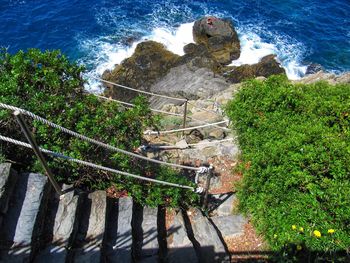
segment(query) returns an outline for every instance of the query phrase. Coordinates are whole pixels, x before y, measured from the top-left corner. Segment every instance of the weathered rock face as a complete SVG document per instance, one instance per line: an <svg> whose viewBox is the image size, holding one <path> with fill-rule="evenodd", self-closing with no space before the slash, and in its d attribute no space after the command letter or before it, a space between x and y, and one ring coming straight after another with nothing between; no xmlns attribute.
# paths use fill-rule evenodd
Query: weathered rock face
<svg viewBox="0 0 350 263"><path fill-rule="evenodd" d="M201 68L191 68L186 64L171 69L167 75L163 78L157 82L151 87L151 91L157 93L161 93L167 90L167 95L174 96L178 96L185 97L189 99L206 98L213 95L219 91L227 89L229 85L222 76L216 75L209 69L203 67Z"/></svg>
<svg viewBox="0 0 350 263"><path fill-rule="evenodd" d="M222 20L215 17L205 17L197 21L196 21L193 27L193 35L194 41L198 44L203 44L207 47L209 51L218 62L222 64L228 64L234 59L239 58L240 54L240 44L237 33L232 25L229 21Z"/></svg>
<svg viewBox="0 0 350 263"><path fill-rule="evenodd" d="M268 77L272 75L285 74L285 70L279 63L276 59L276 55L269 55L264 57L263 57L259 63L251 65L244 65L236 67L226 67L223 74L227 80L233 83L238 83L244 80L257 77L259 76Z"/></svg>
<svg viewBox="0 0 350 263"><path fill-rule="evenodd" d="M107 221L107 225L105 243L105 249L104 254L105 258L102 262L122 262L129 263L133 262L132 259L132 226L131 228L133 206L133 202L131 197L123 197L116 201Z"/></svg>
<svg viewBox="0 0 350 263"><path fill-rule="evenodd" d="M336 75L331 73L327 73L323 71L318 71L317 73L309 75L307 75L299 80L296 80L293 82L298 83L302 83L307 84L314 83L318 81L326 81L331 84L333 85L341 83L350 83L350 72L346 72L340 75Z"/></svg>
<svg viewBox="0 0 350 263"><path fill-rule="evenodd" d="M75 231L77 224L78 212L79 196L75 194L70 185L63 185L63 190L70 190L66 193L58 200L56 197L51 201L54 206L58 206L56 212L50 210L55 210L54 207L48 206L50 207L49 211L53 214L54 218L54 225L52 231L52 242L45 242L45 248L41 251L37 255L34 262L41 263L65 263L68 255L68 248L70 244L70 240L74 240L75 235Z"/></svg>
<svg viewBox="0 0 350 263"><path fill-rule="evenodd" d="M79 263L86 262L92 262L90 263L100 262L101 254L101 248L105 230L105 223L107 203L106 200L106 193L103 191L96 191L89 194L82 204L82 213L79 228L75 242L74 249L71 254L72 258L68 260Z"/></svg>
<svg viewBox="0 0 350 263"><path fill-rule="evenodd" d="M16 183L15 190L11 196L8 211L3 220L3 223L0 235L0 241L3 246L0 252L1 262L29 262L31 255L37 248L41 230L43 223L47 202L47 193L49 192L50 188L47 177L39 174L30 173L19 175Z"/></svg>
<svg viewBox="0 0 350 263"><path fill-rule="evenodd" d="M183 49L185 53L185 55L180 58L179 66L180 65L187 64L187 65L190 69L201 68L205 68L209 69L214 72L218 72L219 70L222 66L215 58L204 44L199 44L191 43L183 47Z"/></svg>
<svg viewBox="0 0 350 263"><path fill-rule="evenodd" d="M3 214L7 213L9 199L14 189L18 176L16 172L11 169L11 164L9 163L3 163L5 164L0 164L0 225L1 225Z"/></svg>
<svg viewBox="0 0 350 263"><path fill-rule="evenodd" d="M181 211L174 216L174 220L167 231L168 255L168 263L182 262L197 263L198 259L193 245L189 238L188 238L184 222Z"/></svg>
<svg viewBox="0 0 350 263"><path fill-rule="evenodd" d="M210 263L215 262L230 262L230 256L227 252L224 244L220 238L215 228L205 216L197 209L193 209L193 213L190 218L193 231L194 238L199 242L200 246L200 262L206 262Z"/></svg>
<svg viewBox="0 0 350 263"><path fill-rule="evenodd" d="M307 75L314 74L320 71L323 71L323 67L319 64L315 63L313 63L308 66L305 74Z"/></svg>
<svg viewBox="0 0 350 263"><path fill-rule="evenodd" d="M166 75L170 69L175 66L179 59L179 56L174 54L166 49L162 44L152 41L147 41L138 44L134 53L131 57L125 60L113 70L109 72L108 71L103 74L103 79L105 79L120 84L132 87L137 89L148 90L151 85L157 80ZM107 96L111 96L115 98L121 98L124 100L129 100L136 96L138 93L115 87L108 85L105 91Z"/></svg>

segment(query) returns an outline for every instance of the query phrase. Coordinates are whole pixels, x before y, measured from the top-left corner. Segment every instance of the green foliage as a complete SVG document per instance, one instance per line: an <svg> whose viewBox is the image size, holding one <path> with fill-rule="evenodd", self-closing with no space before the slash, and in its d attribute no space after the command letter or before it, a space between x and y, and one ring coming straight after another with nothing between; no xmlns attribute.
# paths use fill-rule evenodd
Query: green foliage
<svg viewBox="0 0 350 263"><path fill-rule="evenodd" d="M152 114L145 98L137 97L133 102L136 106L127 110L114 102L101 101L94 96L84 93L82 75L84 68L70 62L58 51L50 51L42 52L36 49L31 49L26 52L21 51L14 55L8 54L5 49L0 52L0 102L23 108L62 126L111 145L130 151L141 145L143 132L146 127L152 127L158 123ZM36 140L40 146L76 158L140 175L189 184L187 180L178 179L180 176L174 172L158 166L152 166L146 163L119 153L111 152L71 136L27 118L27 122L31 124ZM89 189L105 189L113 184L120 190L126 190L141 203L155 206L159 204L179 205L181 199L189 202L194 198L187 192L172 188L146 183L121 176L92 169L65 161L49 158L49 164L59 182L71 183ZM32 151L1 142L2 155L20 165L23 170L41 171L41 167L34 157ZM26 141L10 111L0 109L0 134L19 140Z"/></svg>
<svg viewBox="0 0 350 263"><path fill-rule="evenodd" d="M330 85L324 82L309 85L301 84L291 84L284 76L274 76L264 81L253 80L245 83L240 91L227 106L226 111L238 133L240 145L242 149L242 170L244 175L239 191L241 209L251 215L254 223L260 233L263 233L273 250L283 250L287 258L295 253L296 258L306 250L311 251L318 256L322 254L331 255L348 250L350 246L350 90L350 84Z"/></svg>

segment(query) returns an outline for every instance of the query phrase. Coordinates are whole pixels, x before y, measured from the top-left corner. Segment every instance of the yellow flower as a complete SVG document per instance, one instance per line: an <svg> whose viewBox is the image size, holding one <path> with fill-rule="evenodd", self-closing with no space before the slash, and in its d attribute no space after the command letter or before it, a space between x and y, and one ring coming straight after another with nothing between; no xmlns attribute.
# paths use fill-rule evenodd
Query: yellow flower
<svg viewBox="0 0 350 263"><path fill-rule="evenodd" d="M277 234L275 234L272 236L276 239L277 238Z"/></svg>
<svg viewBox="0 0 350 263"><path fill-rule="evenodd" d="M296 225L292 225L292 229L295 230L297 229Z"/></svg>
<svg viewBox="0 0 350 263"><path fill-rule="evenodd" d="M316 238L322 237L321 236L321 232L317 230L314 230L313 233Z"/></svg>
<svg viewBox="0 0 350 263"><path fill-rule="evenodd" d="M304 228L302 227L300 227L299 230L300 232L304 232Z"/></svg>
<svg viewBox="0 0 350 263"><path fill-rule="evenodd" d="M336 231L333 229L329 229L328 232L330 234L332 234Z"/></svg>
<svg viewBox="0 0 350 263"><path fill-rule="evenodd" d="M302 250L302 246L301 245L297 245L296 249L299 251Z"/></svg>

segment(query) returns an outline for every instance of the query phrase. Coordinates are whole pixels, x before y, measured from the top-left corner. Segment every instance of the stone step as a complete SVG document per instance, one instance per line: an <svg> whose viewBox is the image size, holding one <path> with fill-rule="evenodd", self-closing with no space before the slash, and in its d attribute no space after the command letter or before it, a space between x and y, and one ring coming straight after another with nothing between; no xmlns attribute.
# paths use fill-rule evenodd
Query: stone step
<svg viewBox="0 0 350 263"><path fill-rule="evenodd" d="M134 210L133 229L134 233L132 234L136 237L134 247L134 256L137 262L158 262L159 258L158 254L159 250L158 235L157 221L158 215L158 208L142 207L136 204L136 210Z"/></svg>
<svg viewBox="0 0 350 263"><path fill-rule="evenodd" d="M11 164L9 163L2 163L4 164L0 164L0 226L1 226L3 218L8 209L8 205L10 198L11 195L15 186L18 176L18 174L12 169L11 168Z"/></svg>
<svg viewBox="0 0 350 263"><path fill-rule="evenodd" d="M35 258L35 262L50 263L65 263L68 255L68 250L67 248L72 240L73 240L76 233L78 220L77 219L79 199L79 196L75 194L73 190L70 191L69 190L73 187L68 185L63 185L62 189L65 190L69 191L59 198L59 197L55 195L51 203L48 219L46 223L49 224L53 221L53 225L54 226L50 225L48 231L50 232L51 240L47 243L45 245L44 249L38 253L37 257Z"/></svg>
<svg viewBox="0 0 350 263"><path fill-rule="evenodd" d="M189 214L189 216L193 233L194 239L198 242L200 246L199 250L200 262L206 263L219 262L230 262L230 256L226 249L225 244L221 239L217 231L213 225L208 218L204 216L200 210L194 207Z"/></svg>
<svg viewBox="0 0 350 263"><path fill-rule="evenodd" d="M46 208L50 186L47 177L39 174L32 173L19 175L14 192L10 199L8 211L3 220L0 239L2 244L0 262L29 262L38 245L38 243L43 225L44 215Z"/></svg>
<svg viewBox="0 0 350 263"><path fill-rule="evenodd" d="M105 262L119 262L132 263L132 243L133 239L132 234L132 227L133 205L133 201L131 197L124 197L112 201L111 207L109 215L107 222L106 233L106 237L104 247L104 254Z"/></svg>
<svg viewBox="0 0 350 263"><path fill-rule="evenodd" d="M211 217L212 222L214 223L216 227L219 231L221 235L224 239L228 239L236 237L241 235L244 234L244 226L247 222L246 218L245 218L241 215L230 215L226 216L217 216Z"/></svg>
<svg viewBox="0 0 350 263"><path fill-rule="evenodd" d="M181 212L179 212L174 215L174 218L172 222L168 222L169 226L167 230L167 241L168 249L167 262L170 263L182 262L195 263L200 261L197 257L195 249L192 243L187 235L187 233L183 217Z"/></svg>
<svg viewBox="0 0 350 263"><path fill-rule="evenodd" d="M79 228L76 238L74 242L73 248L70 252L69 259L76 263L85 262L89 262L93 263L101 261L101 248L105 230L105 222L107 210L107 200L105 191L96 191L89 194L83 201L81 207L82 214L80 215L81 217Z"/></svg>
<svg viewBox="0 0 350 263"><path fill-rule="evenodd" d="M209 201L211 205L209 210L211 215L211 219L214 224L219 231L221 235L224 239L229 239L244 234L244 226L247 222L246 218L239 214L233 215L234 205L237 200L237 196L233 193L222 193L224 194L210 195Z"/></svg>

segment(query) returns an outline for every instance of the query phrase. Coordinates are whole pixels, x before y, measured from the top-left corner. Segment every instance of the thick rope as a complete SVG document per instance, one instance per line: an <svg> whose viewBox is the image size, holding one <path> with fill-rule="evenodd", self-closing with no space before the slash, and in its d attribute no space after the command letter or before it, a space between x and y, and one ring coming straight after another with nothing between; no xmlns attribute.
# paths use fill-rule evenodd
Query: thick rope
<svg viewBox="0 0 350 263"><path fill-rule="evenodd" d="M97 97L102 99L116 102L127 106L132 107L136 105L134 104L125 102L110 98L109 98L99 95L91 93L89 93L87 94L93 95ZM150 108L150 110L156 112L169 115L182 117L183 115L181 114L173 113L165 111L154 109Z"/></svg>
<svg viewBox="0 0 350 263"><path fill-rule="evenodd" d="M210 124L210 123L194 118L190 116L187 116L187 118L191 119L191 120L199 122L205 124ZM213 125L213 127L224 130L225 131L230 131L230 129L228 128L216 125Z"/></svg>
<svg viewBox="0 0 350 263"><path fill-rule="evenodd" d="M147 150L148 148L158 150L156 149L164 150L168 150L187 149L190 147L198 147L202 146L215 144L219 144L233 140L233 138L230 138L226 139L218 140L214 141L204 142L193 144L187 144L187 147L182 147L175 145L141 145L139 148L142 150Z"/></svg>
<svg viewBox="0 0 350 263"><path fill-rule="evenodd" d="M87 94L93 95L97 97L102 99L116 102L127 106L131 107L135 106L135 104L129 103L114 99L99 95L92 93L87 92ZM183 114L172 113L170 112L154 109L150 108L150 110L156 112L169 115L183 117ZM204 124L208 124L210 123L191 117L192 116L187 116L187 118ZM230 129L216 125L212 125L215 127L226 131L230 131Z"/></svg>
<svg viewBox="0 0 350 263"><path fill-rule="evenodd" d="M177 129L164 131L145 131L144 134L147 135L156 135L172 133L183 131L187 131L190 130L203 128L212 126L220 124L227 123L228 121L226 120L224 121L217 122L215 123L211 123L203 125L193 127L189 127L181 129Z"/></svg>
<svg viewBox="0 0 350 263"><path fill-rule="evenodd" d="M188 102L188 105L194 106L193 107L206 112L215 114L219 116L221 116L223 115L215 111L206 109L201 107L196 106L194 103Z"/></svg>
<svg viewBox="0 0 350 263"><path fill-rule="evenodd" d="M91 76L91 78L93 78L102 82L110 84L116 86L124 88L130 90L140 93L146 94L148 95L160 97L170 99L181 101L183 101L184 102L188 100L186 99L179 98L167 96L155 93L153 93L145 91L132 88L122 85L105 80L95 77Z"/></svg>
<svg viewBox="0 0 350 263"><path fill-rule="evenodd" d="M194 144L188 144L188 146L194 147L208 145L215 144L219 144L224 142L231 141L234 139L232 138L227 138L229 139L225 139L217 141L213 141L200 143Z"/></svg>
<svg viewBox="0 0 350 263"><path fill-rule="evenodd" d="M0 108L2 108L14 111L19 111L24 114L47 125L60 130L70 135L91 143L102 147L109 150L118 152L141 159L155 163L161 164L178 168L192 170L196 171L200 168L188 166L170 163L145 157L137 154L120 149L110 145L85 136L56 124L36 115L33 113L20 108L9 105L2 103L0 103Z"/></svg>
<svg viewBox="0 0 350 263"><path fill-rule="evenodd" d="M103 170L122 175L131 177L142 180L160 184L176 187L187 189L194 191L198 191L195 188L188 186L172 183L141 176L125 172L110 168L77 159L63 155L63 154L44 149L40 147L39 146L39 150L44 153L48 154L54 157L64 159L73 162L77 163L97 169ZM8 142L16 145L21 146L32 149L31 145L11 138L0 135L0 140Z"/></svg>

